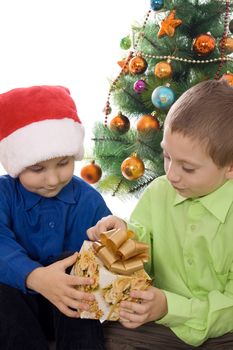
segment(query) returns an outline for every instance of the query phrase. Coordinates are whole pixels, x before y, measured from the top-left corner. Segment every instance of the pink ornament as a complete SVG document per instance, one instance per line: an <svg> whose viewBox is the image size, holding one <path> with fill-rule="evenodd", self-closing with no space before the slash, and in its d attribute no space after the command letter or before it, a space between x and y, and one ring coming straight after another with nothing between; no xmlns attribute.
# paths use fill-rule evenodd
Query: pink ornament
<svg viewBox="0 0 233 350"><path fill-rule="evenodd" d="M141 79L139 80L137 80L134 84L133 88L135 92L139 94L145 89L146 85L145 81Z"/></svg>

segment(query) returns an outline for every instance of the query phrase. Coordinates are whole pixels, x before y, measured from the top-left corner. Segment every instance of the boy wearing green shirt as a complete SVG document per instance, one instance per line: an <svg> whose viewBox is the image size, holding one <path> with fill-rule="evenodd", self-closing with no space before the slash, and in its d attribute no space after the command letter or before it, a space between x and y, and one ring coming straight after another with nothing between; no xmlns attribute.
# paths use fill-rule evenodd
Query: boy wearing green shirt
<svg viewBox="0 0 233 350"><path fill-rule="evenodd" d="M151 258L148 271L154 280L154 286L145 291L133 291L130 295L134 298L141 298L141 303L125 301L121 303L121 323L107 323L105 328L106 346L108 350L123 349L183 350L197 349L233 349L233 179L233 89L226 82L213 80L200 83L184 93L170 109L165 122L163 139L161 145L164 156L165 175L152 182L146 189L135 208L128 223L128 227L137 233L138 239L149 244L151 249ZM96 239L101 231L113 228L126 228L125 222L115 216L108 216L89 229L88 234L91 239ZM115 343L120 338L121 345Z"/></svg>

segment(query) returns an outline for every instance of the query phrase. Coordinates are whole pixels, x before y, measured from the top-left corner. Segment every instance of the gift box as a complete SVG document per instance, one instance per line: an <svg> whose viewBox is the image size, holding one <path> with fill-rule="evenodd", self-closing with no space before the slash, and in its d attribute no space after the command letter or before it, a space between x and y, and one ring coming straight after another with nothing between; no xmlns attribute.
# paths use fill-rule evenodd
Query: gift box
<svg viewBox="0 0 233 350"><path fill-rule="evenodd" d="M84 241L77 260L72 269L71 273L80 276L93 278L95 282L91 285L77 286L77 290L94 293L95 297L95 301L90 303L90 310L79 313L81 318L99 319L102 322L106 320L115 321L119 319L119 305L122 300L129 300L139 302L139 300L133 300L130 296L130 290L144 290L151 285L151 279L144 269L143 264L148 261L148 245L133 239L134 235L131 231L115 230L104 232L100 235L100 241L96 242Z"/></svg>

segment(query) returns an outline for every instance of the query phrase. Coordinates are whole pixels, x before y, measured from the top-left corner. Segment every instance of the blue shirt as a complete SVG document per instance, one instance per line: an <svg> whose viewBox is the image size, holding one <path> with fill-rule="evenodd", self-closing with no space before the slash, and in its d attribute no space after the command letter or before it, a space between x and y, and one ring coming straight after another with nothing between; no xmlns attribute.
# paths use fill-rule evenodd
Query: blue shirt
<svg viewBox="0 0 233 350"><path fill-rule="evenodd" d="M27 289L25 283L26 278L31 271L38 267L48 265L54 261L65 251L79 251L83 241L87 238L86 230L97 223L97 221L111 213L100 194L92 187L79 178L74 176L70 182L64 187L56 197L50 198L46 198L34 193L27 191L21 184L18 178L14 179L7 175L0 177L0 283L6 284L20 289L26 293Z"/></svg>

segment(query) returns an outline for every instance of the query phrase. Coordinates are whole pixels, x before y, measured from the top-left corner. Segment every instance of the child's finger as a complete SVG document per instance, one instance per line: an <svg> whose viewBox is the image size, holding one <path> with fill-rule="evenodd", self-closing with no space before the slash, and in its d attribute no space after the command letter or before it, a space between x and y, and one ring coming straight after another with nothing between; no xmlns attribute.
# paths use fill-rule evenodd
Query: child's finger
<svg viewBox="0 0 233 350"><path fill-rule="evenodd" d="M90 240L94 240L93 237L94 237L95 227L92 227L90 228L86 231L87 235Z"/></svg>
<svg viewBox="0 0 233 350"><path fill-rule="evenodd" d="M141 324L142 323L136 323L129 320L121 319L119 319L119 321L125 328L132 329L139 327Z"/></svg>
<svg viewBox="0 0 233 350"><path fill-rule="evenodd" d="M88 238L93 241L99 240L99 233L96 227L96 226L89 228L87 231Z"/></svg>
<svg viewBox="0 0 233 350"><path fill-rule="evenodd" d="M122 301L120 305L122 313L123 312L125 312L130 313L136 315L141 315L145 313L146 312L146 308L145 304L138 304L134 302L124 301Z"/></svg>
<svg viewBox="0 0 233 350"><path fill-rule="evenodd" d="M81 303L85 303L90 301L94 301L95 300L95 296L91 293L86 292L76 291L76 293L74 297L77 301Z"/></svg>
<svg viewBox="0 0 233 350"><path fill-rule="evenodd" d="M69 267L73 265L76 261L78 256L78 254L76 251L74 254L64 259L57 262L57 264L61 264L63 266L64 270Z"/></svg>
<svg viewBox="0 0 233 350"><path fill-rule="evenodd" d="M72 288L67 289L66 292L66 296L70 298L78 301L82 301L86 302L87 301L91 301L95 300L95 297L93 293L81 291L71 287Z"/></svg>
<svg viewBox="0 0 233 350"><path fill-rule="evenodd" d="M153 288L148 288L148 289L144 291L136 290L131 291L130 296L133 298L138 299L142 299L142 301L143 303L143 300L148 301L152 301L154 298L154 293Z"/></svg>
<svg viewBox="0 0 233 350"><path fill-rule="evenodd" d="M90 307L90 301L93 301L91 300L89 301L79 300L67 297L64 297L63 302L64 304L70 308L79 312L80 310L83 311L83 310L88 311Z"/></svg>
<svg viewBox="0 0 233 350"><path fill-rule="evenodd" d="M56 305L59 310L64 314L69 317L71 317L75 318L79 317L79 312L77 310L73 310L64 304L60 304L62 305Z"/></svg>
<svg viewBox="0 0 233 350"><path fill-rule="evenodd" d="M72 285L70 286L87 285L92 285L94 283L94 279L89 277L81 277L74 275L67 275L66 280L67 278L67 284Z"/></svg>
<svg viewBox="0 0 233 350"><path fill-rule="evenodd" d="M120 314L120 320L124 320L124 322L127 322L136 324L143 323L144 321L145 316L140 314L135 313L137 312L132 312L132 310L128 311L124 310L120 310L119 316ZM131 328L134 325L130 325Z"/></svg>

